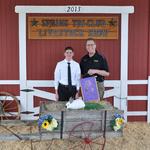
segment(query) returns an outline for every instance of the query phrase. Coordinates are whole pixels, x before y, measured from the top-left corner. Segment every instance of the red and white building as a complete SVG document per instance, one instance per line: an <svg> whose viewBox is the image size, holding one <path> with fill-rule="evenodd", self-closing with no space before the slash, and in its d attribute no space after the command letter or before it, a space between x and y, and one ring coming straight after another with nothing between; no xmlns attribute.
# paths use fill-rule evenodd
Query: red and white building
<svg viewBox="0 0 150 150"><path fill-rule="evenodd" d="M101 39L103 40L96 40L98 50L105 55L108 61L110 71L110 75L105 82L105 87L108 88L105 93L105 98L109 100L112 104L125 112L125 117L127 121L145 121L150 122L150 43L150 0L139 1L125 0L127 1L119 0L115 1L111 0L97 0L93 1L77 0L57 0L53 1L47 0L6 0L8 1L1 0L0 3L0 77L0 91L7 91L17 96L21 103L21 107L22 111L33 111L35 114L27 114L29 115L22 114L22 119L37 119L33 115L39 113L39 104L41 100L55 100L54 91L54 86L53 82L55 65L59 60L63 59L63 49L67 46L72 46L75 50L75 60L80 61L80 58L86 53L85 48L85 40L77 39L69 40L63 39L59 40L51 39L28 39L27 26L27 17L35 15L38 16L91 16L91 17L103 15L118 15L120 19L119 38L115 40ZM23 92L22 89L33 89L33 92ZM80 12L74 12L75 7L80 7ZM68 7L73 8L71 12L67 12Z"/></svg>

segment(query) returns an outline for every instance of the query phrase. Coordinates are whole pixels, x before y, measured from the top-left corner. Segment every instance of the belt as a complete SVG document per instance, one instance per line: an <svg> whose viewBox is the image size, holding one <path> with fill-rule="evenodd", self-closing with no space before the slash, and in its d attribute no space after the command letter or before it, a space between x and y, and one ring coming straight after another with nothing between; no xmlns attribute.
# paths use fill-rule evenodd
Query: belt
<svg viewBox="0 0 150 150"><path fill-rule="evenodd" d="M69 85L66 85L59 83L60 86L65 87L69 87ZM74 85L70 86L73 87L77 87Z"/></svg>

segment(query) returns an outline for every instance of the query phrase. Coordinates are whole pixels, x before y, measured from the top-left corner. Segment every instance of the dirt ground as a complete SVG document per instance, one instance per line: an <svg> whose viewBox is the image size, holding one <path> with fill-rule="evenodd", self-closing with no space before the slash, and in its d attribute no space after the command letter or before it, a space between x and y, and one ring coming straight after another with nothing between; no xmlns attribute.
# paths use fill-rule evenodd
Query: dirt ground
<svg viewBox="0 0 150 150"><path fill-rule="evenodd" d="M144 123L139 123L133 122L135 123L129 123L125 124L125 126L123 130L123 135L122 137L108 138L107 137L106 142L104 150L150 150L150 124ZM26 141L20 140L22 141L0 141L0 150L68 150L68 140L59 140L35 141ZM13 131L19 132L17 130L24 132L27 132L24 130L31 130L31 128L26 129L22 127L18 129L17 127L17 129L14 127ZM86 150L100 150L100 148L96 148L93 144L92 148L88 147L84 149ZM0 135L9 131L7 131L3 129L0 129ZM33 131L37 129L32 129L32 132L35 132ZM80 150L80 148L76 148L79 150Z"/></svg>

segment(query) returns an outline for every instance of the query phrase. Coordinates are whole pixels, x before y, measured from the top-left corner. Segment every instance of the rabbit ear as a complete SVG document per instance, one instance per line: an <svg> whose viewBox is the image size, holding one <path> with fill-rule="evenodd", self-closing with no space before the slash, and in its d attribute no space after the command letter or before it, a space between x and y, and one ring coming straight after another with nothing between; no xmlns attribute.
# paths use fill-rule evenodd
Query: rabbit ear
<svg viewBox="0 0 150 150"><path fill-rule="evenodd" d="M70 102L68 102L67 101L66 106L69 106L70 104Z"/></svg>

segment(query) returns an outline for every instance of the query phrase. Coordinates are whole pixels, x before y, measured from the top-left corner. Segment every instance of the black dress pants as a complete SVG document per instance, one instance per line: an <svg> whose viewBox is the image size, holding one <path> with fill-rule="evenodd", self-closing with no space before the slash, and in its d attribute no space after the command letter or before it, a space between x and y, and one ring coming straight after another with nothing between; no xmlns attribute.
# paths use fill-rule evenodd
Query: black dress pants
<svg viewBox="0 0 150 150"><path fill-rule="evenodd" d="M66 85L61 84L59 83L58 89L59 101L69 101L69 100L71 96L74 100L75 99L76 91L77 93L76 86L72 86L70 87Z"/></svg>

